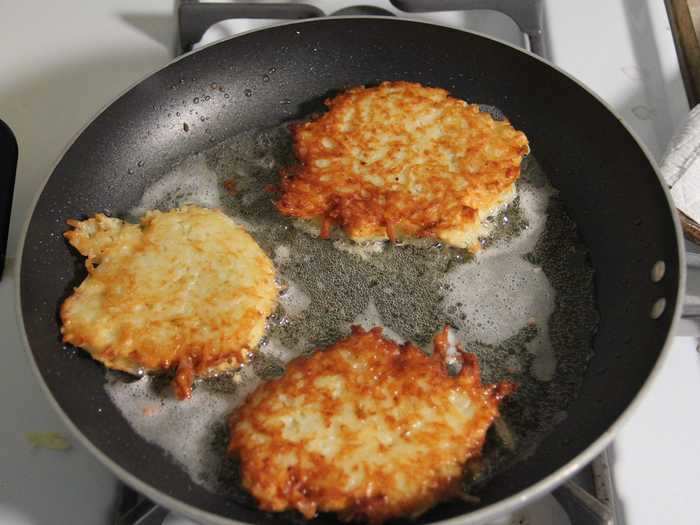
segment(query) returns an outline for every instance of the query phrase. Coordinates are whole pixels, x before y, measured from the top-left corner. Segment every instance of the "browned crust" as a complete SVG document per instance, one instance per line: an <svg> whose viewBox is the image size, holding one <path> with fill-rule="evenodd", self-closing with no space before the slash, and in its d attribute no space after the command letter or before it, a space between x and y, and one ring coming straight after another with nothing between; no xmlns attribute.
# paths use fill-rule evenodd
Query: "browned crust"
<svg viewBox="0 0 700 525"><path fill-rule="evenodd" d="M250 299L251 306L239 311L235 319L225 315L225 311L208 312L206 308L170 318L157 318L159 308L178 303L182 297L170 297L151 289L144 297L143 279L133 267L135 258L159 251L158 242L151 234L165 215L182 213L192 217L193 227L210 216L231 221L221 211L192 207L186 207L165 213L150 212L138 226L98 214L84 221L67 220L72 228L64 233L65 238L86 257L87 278L60 306L61 331L64 342L84 349L108 367L133 373L139 370L156 373L171 371L176 373L173 385L177 398L186 399L191 396L193 380L223 370L233 370L246 363L260 336L266 318L276 307L276 290L274 266L250 236L232 222L238 241L245 240L260 253L251 257L261 278L249 287L234 283L209 291L209 304L234 305L243 298ZM90 294L86 290L88 280L102 288L99 309L100 318L88 323L79 312L86 311L81 303ZM162 282L174 282L178 277L168 275L165 268L154 268ZM238 257L237 246L222 248L221 257ZM125 261L117 261L120 250L130 250L131 257ZM110 344L105 344L103 334L107 330L116 334ZM136 317L132 313L137 309L143 313ZM206 264L218 264L215 259ZM177 272L176 265L168 268Z"/></svg>
<svg viewBox="0 0 700 525"><path fill-rule="evenodd" d="M343 520L364 520L377 524L394 517L416 515L440 501L453 497L460 489L462 468L467 461L480 455L487 429L497 415L499 402L513 390L514 384L507 382L482 387L476 356L459 351L464 366L457 376L450 376L445 362L447 343L447 330L435 337L435 352L430 357L411 343L399 345L381 335L381 327L366 331L359 327L353 327L352 335L326 349L292 361L283 376L259 387L231 417L229 453L240 458L243 484L256 498L261 508L270 511L296 509L310 519L319 511L337 511ZM387 411L383 418L402 432L402 440L423 445L426 452L414 457L402 457L401 465L375 466L365 463L366 482L349 491L343 490L349 474L331 459L305 449L305 444L285 439L276 418L280 417L279 398L296 399L300 396L320 403L323 420L329 427L332 416L349 407L363 420L361 400L373 399L373 407L386 406L387 399L414 399L418 405L432 404L438 411L447 406L450 392L466 391L477 412L468 422L456 431L445 420L418 431L415 424L422 419L420 413L400 414ZM314 387L315 378L337 374L346 380L341 399L331 397L325 390ZM397 486L396 467L420 482L418 488L407 496ZM342 436L342 446L333 458L343 458L353 449L356 436L347 426ZM367 375L353 368L342 356L342 352L350 352L368 365ZM296 460L286 468L281 467L277 457L292 455ZM265 435L263 442L250 434L251 428L256 435Z"/></svg>
<svg viewBox="0 0 700 525"><path fill-rule="evenodd" d="M493 207L519 176L521 159L529 150L527 138L505 121L496 121L477 106L449 96L446 90L405 82L385 82L375 88L355 87L325 102L330 111L315 119L292 127L297 164L282 171L281 196L277 203L278 210L285 215L318 221L322 225L321 236L326 238L335 224L353 239L381 237L393 240L399 236L450 238L448 232L467 228L480 220L478 213ZM427 196L407 190L407 178L430 190ZM435 114L431 123L409 129L412 121ZM437 125L441 131L438 137L422 141ZM381 149L381 158L368 161ZM394 137L389 143L383 141L386 136ZM381 180L380 186L367 180Z"/></svg>

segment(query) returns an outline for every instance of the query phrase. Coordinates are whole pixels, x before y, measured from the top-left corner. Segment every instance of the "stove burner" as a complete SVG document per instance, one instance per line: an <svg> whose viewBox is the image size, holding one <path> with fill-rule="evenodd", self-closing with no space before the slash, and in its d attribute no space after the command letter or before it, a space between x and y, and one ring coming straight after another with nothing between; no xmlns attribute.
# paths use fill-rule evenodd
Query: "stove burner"
<svg viewBox="0 0 700 525"><path fill-rule="evenodd" d="M353 6L341 9L331 14L330 16L348 16L352 15L361 16L397 16L389 10L373 6L359 5L357 6Z"/></svg>

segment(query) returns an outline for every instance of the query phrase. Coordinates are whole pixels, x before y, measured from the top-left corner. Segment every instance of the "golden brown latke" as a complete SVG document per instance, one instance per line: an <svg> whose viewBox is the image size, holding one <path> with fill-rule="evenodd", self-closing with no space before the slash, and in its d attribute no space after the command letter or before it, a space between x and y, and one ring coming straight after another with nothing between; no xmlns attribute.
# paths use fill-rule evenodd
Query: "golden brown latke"
<svg viewBox="0 0 700 525"><path fill-rule="evenodd" d="M385 82L374 88L356 87L326 101L329 111L315 119L293 127L294 148L298 164L282 171L282 197L276 204L282 214L320 222L322 237L327 237L335 224L354 240L419 237L434 237L454 246L478 249L478 236L484 232L481 221L513 198L522 159L530 150L526 136L512 127L508 121L497 121L477 106L449 96L447 90L406 82Z"/></svg>
<svg viewBox="0 0 700 525"><path fill-rule="evenodd" d="M283 376L260 386L231 417L229 453L240 458L243 486L253 494L262 509L272 511L296 509L310 519L319 511L338 512L343 520L360 519L376 524L395 517L416 515L459 492L465 462L480 455L487 430L498 413L498 404L513 388L512 383L482 386L476 356L458 351L463 367L457 375L449 375L446 363L447 330L435 337L433 355L429 356L410 343L400 345L383 337L381 327L365 332L361 327L353 327L352 335L326 349L290 362Z"/></svg>
<svg viewBox="0 0 700 525"><path fill-rule="evenodd" d="M272 263L252 237L220 211L190 206L165 212L149 211L141 220L141 224L132 224L100 214L84 221L68 220L72 228L63 235L86 258L87 277L61 307L63 341L83 348L108 367L129 372L140 370L156 373L176 368L175 388L179 398L189 398L193 379L216 370L236 368L246 361L264 334L266 319L276 308L278 292Z"/></svg>

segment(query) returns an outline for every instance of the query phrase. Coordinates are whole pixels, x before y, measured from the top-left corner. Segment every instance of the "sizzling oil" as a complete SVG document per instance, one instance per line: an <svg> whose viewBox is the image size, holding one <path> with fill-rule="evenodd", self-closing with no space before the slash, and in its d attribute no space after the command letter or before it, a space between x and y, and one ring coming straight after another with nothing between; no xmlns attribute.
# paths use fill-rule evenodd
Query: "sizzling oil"
<svg viewBox="0 0 700 525"><path fill-rule="evenodd" d="M319 240L312 227L279 215L268 187L278 182L277 170L292 160L290 136L285 125L274 129L246 132L182 162L144 192L143 198L130 213L135 217L152 208L167 209L187 203L220 207L247 228L275 263L282 290L279 308L270 320L268 333L250 364L237 373L199 382L190 401L175 401L161 378L144 377L134 382L106 381L107 392L139 435L167 450L195 481L216 492L224 492L245 502L245 497L235 489L235 469L225 460L226 418L261 381L279 376L289 360L348 335L350 325L383 326L386 334L398 340L411 340L428 349L433 335L445 324L452 325L454 341L478 355L485 382L508 378L518 383L518 391L503 404L502 415L515 439L515 451L505 450L492 435L485 448L486 477L532 451L542 437L565 416L566 407L579 388L590 354L597 318L594 306L592 272L585 249L555 192L531 155L524 161L516 200L490 220L493 229L478 257L437 243L391 245L377 242L358 246L337 236L332 240Z"/></svg>

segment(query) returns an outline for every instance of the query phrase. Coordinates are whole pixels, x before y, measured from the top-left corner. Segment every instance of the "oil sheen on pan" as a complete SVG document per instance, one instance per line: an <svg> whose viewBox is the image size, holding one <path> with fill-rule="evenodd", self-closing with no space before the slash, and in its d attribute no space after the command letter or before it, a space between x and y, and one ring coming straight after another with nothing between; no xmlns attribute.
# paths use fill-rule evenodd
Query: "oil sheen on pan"
<svg viewBox="0 0 700 525"><path fill-rule="evenodd" d="M353 323L367 329L382 325L385 335L398 342L412 341L429 349L433 336L446 324L452 326L455 341L477 356L484 384L496 383L506 377L519 386L501 407L501 416L512 434L508 448L487 439L483 451L484 477L479 484L533 451L542 437L566 415L566 407L577 391L592 350L592 336L597 320L593 297L592 272L584 246L555 191L531 154L524 159L514 201L487 221L493 232L481 241L482 248L477 256L426 238L417 243L353 242L336 232L327 241L306 221L281 216L269 189L279 183L279 170L293 162L292 139L287 124L270 129L252 130L229 139L174 166L147 190L131 212L134 221L148 209L171 209L188 203L219 208L248 230L275 264L281 291L278 309L271 315L267 333L249 364L233 375L197 381L190 401L182 403L172 397L166 379L147 376L135 381L110 372L105 389L138 434L168 451L197 484L247 504L255 505L240 487L236 466L223 461L228 444L227 418L262 381L279 375L289 360L347 336ZM481 107L498 119L500 114L496 108Z"/></svg>

